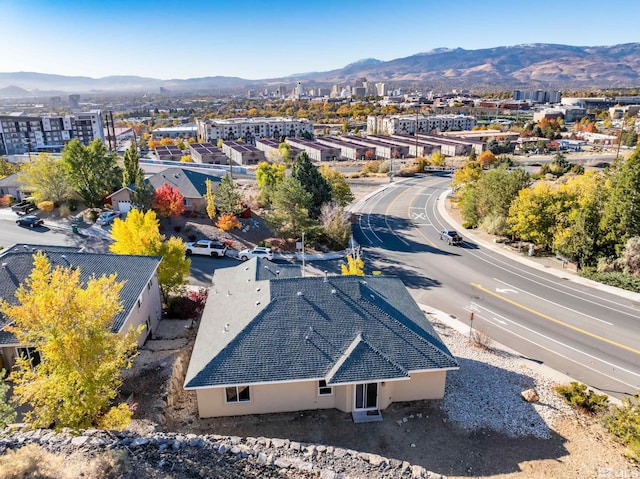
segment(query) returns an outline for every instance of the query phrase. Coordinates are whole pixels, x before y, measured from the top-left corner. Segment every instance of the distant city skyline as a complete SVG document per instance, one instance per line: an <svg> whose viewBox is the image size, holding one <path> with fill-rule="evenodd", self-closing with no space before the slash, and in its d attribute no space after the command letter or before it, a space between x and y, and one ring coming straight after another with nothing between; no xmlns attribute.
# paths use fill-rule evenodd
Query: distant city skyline
<svg viewBox="0 0 640 479"><path fill-rule="evenodd" d="M582 46L608 45L638 42L636 22L640 15L640 1L620 0L609 6L596 1L562 2L543 0L536 2L459 0L452 4L430 0L401 0L397 2L323 0L262 2L258 0L215 1L119 0L88 2L77 0L0 0L0 45L0 72L24 71L98 78L114 75L133 75L163 79L180 79L213 76L239 77L250 80L283 77L306 72L333 70L365 58L374 58L385 61L408 56L438 48L462 48L470 50L531 43L551 43Z"/></svg>

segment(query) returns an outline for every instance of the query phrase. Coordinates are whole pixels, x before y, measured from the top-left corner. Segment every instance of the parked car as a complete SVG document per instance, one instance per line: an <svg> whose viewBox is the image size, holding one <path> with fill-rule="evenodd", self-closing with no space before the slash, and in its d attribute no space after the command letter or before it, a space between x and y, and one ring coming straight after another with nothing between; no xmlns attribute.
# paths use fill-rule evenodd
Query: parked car
<svg viewBox="0 0 640 479"><path fill-rule="evenodd" d="M447 242L450 245L459 245L463 242L462 238L456 231L452 230L444 230L440 232L440 239Z"/></svg>
<svg viewBox="0 0 640 479"><path fill-rule="evenodd" d="M42 226L44 225L44 221L40 218L33 215L25 215L17 219L16 222L19 226L26 226L32 228Z"/></svg>
<svg viewBox="0 0 640 479"><path fill-rule="evenodd" d="M24 200L19 202L12 205L11 208L15 212L25 214L30 212L36 210L36 206L34 202L28 200Z"/></svg>
<svg viewBox="0 0 640 479"><path fill-rule="evenodd" d="M114 220L115 218L119 218L121 215L121 213L117 211L108 211L101 213L98 217L95 224L102 225L107 225L111 224Z"/></svg>
<svg viewBox="0 0 640 479"><path fill-rule="evenodd" d="M262 247L256 247L252 249L247 249L243 250L238 253L238 258L244 261L254 257L259 257L264 258L268 260L273 260L273 254L270 248Z"/></svg>
<svg viewBox="0 0 640 479"><path fill-rule="evenodd" d="M188 242L186 245L186 254L189 255L195 254L196 255L203 255L215 257L224 256L227 250L227 245L223 243L217 241L207 240L200 240L195 242Z"/></svg>

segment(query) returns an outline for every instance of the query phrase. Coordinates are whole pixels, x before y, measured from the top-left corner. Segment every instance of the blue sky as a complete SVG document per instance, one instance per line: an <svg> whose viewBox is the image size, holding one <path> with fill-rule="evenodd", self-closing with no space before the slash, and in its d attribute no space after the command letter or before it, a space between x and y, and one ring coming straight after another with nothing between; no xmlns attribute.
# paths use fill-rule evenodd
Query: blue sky
<svg viewBox="0 0 640 479"><path fill-rule="evenodd" d="M503 0L483 1L401 0L392 1L366 0L287 0L131 1L117 0L0 0L0 72L30 71L97 78L112 75L137 75L164 79L212 76L237 76L248 79L261 79L291 75L296 73L336 69L363 58L394 59L441 47L475 49L526 43L556 43L574 45L609 45L639 41L637 23L640 16L640 0L593 1Z"/></svg>

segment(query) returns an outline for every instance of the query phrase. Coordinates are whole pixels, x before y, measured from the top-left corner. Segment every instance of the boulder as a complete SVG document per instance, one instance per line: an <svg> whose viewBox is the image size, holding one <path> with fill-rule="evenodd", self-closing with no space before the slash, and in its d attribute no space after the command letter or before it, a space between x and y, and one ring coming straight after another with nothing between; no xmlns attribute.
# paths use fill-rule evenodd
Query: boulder
<svg viewBox="0 0 640 479"><path fill-rule="evenodd" d="M537 402L539 401L539 397L535 389L531 388L521 392L521 395L524 400L530 403Z"/></svg>

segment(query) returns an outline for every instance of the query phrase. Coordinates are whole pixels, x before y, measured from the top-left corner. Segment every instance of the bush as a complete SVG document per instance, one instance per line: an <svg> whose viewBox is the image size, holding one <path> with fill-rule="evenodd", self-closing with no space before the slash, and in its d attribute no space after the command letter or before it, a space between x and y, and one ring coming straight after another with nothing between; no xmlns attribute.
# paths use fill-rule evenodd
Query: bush
<svg viewBox="0 0 640 479"><path fill-rule="evenodd" d="M13 197L11 195L8 194L0 196L0 207L6 207L10 206L13 201Z"/></svg>
<svg viewBox="0 0 640 479"><path fill-rule="evenodd" d="M190 291L185 295L173 297L169 299L165 314L169 319L196 319L201 315L208 296L208 290L205 288L200 288L195 291Z"/></svg>
<svg viewBox="0 0 640 479"><path fill-rule="evenodd" d="M612 413L605 417L605 426L609 432L615 436L625 445L629 448L627 455L636 461L640 462L640 391L634 396L632 401L630 398L624 398L622 406L616 407Z"/></svg>
<svg viewBox="0 0 640 479"><path fill-rule="evenodd" d="M54 209L54 203L51 201L43 201L39 203L38 202L37 207L38 209L46 213L51 213Z"/></svg>
<svg viewBox="0 0 640 479"><path fill-rule="evenodd" d="M476 227L473 222L466 221L462 223L462 227L465 229L473 229Z"/></svg>
<svg viewBox="0 0 640 479"><path fill-rule="evenodd" d="M368 161L363 165L362 172L365 173L378 173L379 171L380 166L382 162L378 160L371 160L373 161Z"/></svg>
<svg viewBox="0 0 640 479"><path fill-rule="evenodd" d="M378 169L378 173L382 173L385 174L389 172L390 170L390 165L389 161L384 161L379 165Z"/></svg>
<svg viewBox="0 0 640 479"><path fill-rule="evenodd" d="M259 242L257 246L271 248L272 246L271 242L269 241L263 240Z"/></svg>
<svg viewBox="0 0 640 479"><path fill-rule="evenodd" d="M627 273L612 271L614 272L599 272L592 268L584 268L579 271L580 276L605 284L623 289L640 293L640 277L635 276Z"/></svg>
<svg viewBox="0 0 640 479"><path fill-rule="evenodd" d="M562 396L567 404L583 412L590 414L596 414L602 412L608 408L609 401L607 396L596 394L593 390L589 390L585 384L574 381L567 385L556 386L555 391Z"/></svg>
<svg viewBox="0 0 640 479"><path fill-rule="evenodd" d="M241 224L237 218L237 217L231 214L227 214L219 217L219 218L215 225L222 231L228 231L234 228L241 228Z"/></svg>
<svg viewBox="0 0 640 479"><path fill-rule="evenodd" d="M60 217L65 218L67 218L71 213L70 207L67 205L61 205L59 209L59 213Z"/></svg>

